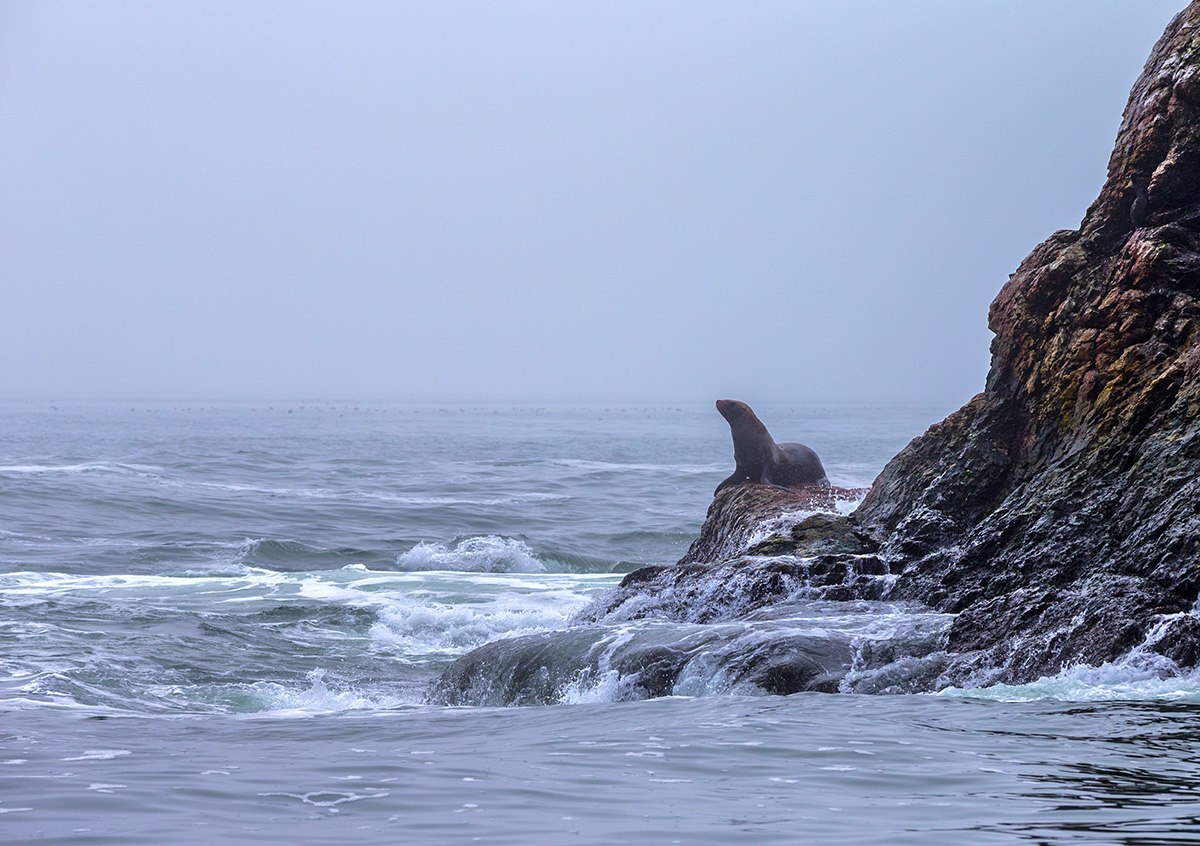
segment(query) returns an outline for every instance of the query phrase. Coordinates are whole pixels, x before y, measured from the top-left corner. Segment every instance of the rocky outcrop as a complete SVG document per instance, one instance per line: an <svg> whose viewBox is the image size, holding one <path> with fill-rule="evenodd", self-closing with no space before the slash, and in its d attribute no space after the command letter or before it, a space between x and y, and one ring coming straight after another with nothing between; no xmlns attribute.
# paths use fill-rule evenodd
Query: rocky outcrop
<svg viewBox="0 0 1200 846"><path fill-rule="evenodd" d="M825 486L809 485L794 489L784 489L761 484L742 483L721 488L714 497L699 534L677 565L721 561L747 554L766 554L788 552L801 541L817 551L872 551L878 546L861 533L851 538L850 529L842 522L812 512L836 512L838 503L859 501L868 491ZM786 538L777 531L785 527L790 534L797 521L809 516L801 535Z"/></svg>
<svg viewBox="0 0 1200 846"><path fill-rule="evenodd" d="M1024 260L991 305L992 364L984 392L913 442L888 464L859 508L849 517L810 518L762 538L782 512L780 493L748 484L712 504L704 529L682 564L743 556L739 592L770 595L773 573L756 555L816 556L827 567L877 560L876 572L896 574L885 595L956 615L945 646L949 658L940 685L967 678L1022 683L1075 663L1100 664L1145 648L1190 667L1200 658L1200 621L1191 613L1200 592L1200 214L1200 3L1194 2L1173 20L1154 49L1130 96L1102 191L1077 230L1056 232ZM678 598L686 573L629 576ZM611 600L619 607L636 602L625 584ZM842 583L841 598L871 596ZM736 539L754 539L733 550Z"/></svg>
<svg viewBox="0 0 1200 846"><path fill-rule="evenodd" d="M992 363L984 392L913 442L888 464L859 508L846 520L834 520L823 532L855 540L898 575L886 596L957 614L945 644L951 658L941 684L984 673L994 681L1024 682L1074 663L1100 664L1145 647L1190 667L1200 655L1197 618L1190 614L1200 592L1200 232L1200 3L1194 2L1171 22L1131 92L1103 188L1078 230L1056 232L1024 260L991 305ZM801 523L787 537L777 535L754 550L819 555L827 538L808 539ZM718 514L740 507L739 522L769 522L774 514L744 498L714 506ZM707 525L694 550L720 529Z"/></svg>
<svg viewBox="0 0 1200 846"><path fill-rule="evenodd" d="M893 594L958 613L947 646L1006 681L1026 680L1076 662L1099 663L1115 659L1143 642L1166 615L1176 615L1178 630L1155 641L1158 649L1184 665L1195 662L1194 622L1189 616L1200 590L1200 189L1200 4L1194 2L1167 27L1131 94L1102 191L1077 230L1056 232L1025 259L991 305L992 364L984 392L910 445L889 463L853 518L857 527L879 541L883 559L906 566Z"/></svg>
<svg viewBox="0 0 1200 846"><path fill-rule="evenodd" d="M605 626L575 627L562 632L543 633L499 641L477 648L454 663L435 684L429 699L439 704L490 706L548 704L601 698L618 701L659 697L686 690L692 694L723 692L764 692L784 695L804 691L835 692L853 662L850 637L810 636L771 626L748 636L744 624L728 623L698 627L646 624L630 630Z"/></svg>
<svg viewBox="0 0 1200 846"><path fill-rule="evenodd" d="M887 465L857 510L841 516L820 491L791 492L749 483L724 487L713 502L700 535L677 566L639 569L577 617L573 637L599 643L614 624L725 625L740 620L753 625L799 603L860 603L883 599L928 611L893 632L829 626L828 643L820 647L809 632L790 646L788 628L757 627L752 647L718 626L705 634L681 630L643 646L623 644L600 662L593 647L575 649L570 673L594 674L623 661L640 696L678 689L678 675L705 655L720 653L722 671L774 693L808 689L884 692L938 689L952 684L1031 681L1077 663L1099 664L1139 653L1177 670L1200 661L1200 429L1200 0L1196 0L1170 23L1133 88L1102 190L1077 230L1055 232L1023 261L991 305L992 362L984 392L911 443ZM445 701L488 701L475 674L489 656L472 653L452 667L439 688ZM516 649L490 644L510 681L547 667L539 640ZM547 673L545 684L563 684L565 670ZM520 694L506 689L502 701L519 701Z"/></svg>

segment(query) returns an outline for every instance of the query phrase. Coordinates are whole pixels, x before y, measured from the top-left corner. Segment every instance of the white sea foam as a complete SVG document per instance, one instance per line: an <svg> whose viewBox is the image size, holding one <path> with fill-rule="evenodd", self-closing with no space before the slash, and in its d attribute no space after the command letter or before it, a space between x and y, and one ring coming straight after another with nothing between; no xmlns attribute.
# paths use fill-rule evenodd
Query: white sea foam
<svg viewBox="0 0 1200 846"><path fill-rule="evenodd" d="M545 572L547 568L535 555L532 549L521 540L494 536L484 536L465 539L458 542L451 548L438 543L420 543L412 549L398 556L396 563L399 568L406 571L433 571L538 573Z"/></svg>
<svg viewBox="0 0 1200 846"><path fill-rule="evenodd" d="M1056 700L1078 702L1152 700L1176 700L1200 702L1200 669L1182 671L1168 658L1136 650L1123 658L1099 666L1077 665L1066 668L1054 676L1048 676L1024 685L995 684L969 689L949 688L940 692L940 696L984 699L1000 701Z"/></svg>
<svg viewBox="0 0 1200 846"><path fill-rule="evenodd" d="M370 628L370 635L377 640L412 655L444 654L453 655L502 637L511 637L564 628L573 614L587 602L587 597L568 591L562 590L535 594L520 592L505 594L486 602L459 603L422 598L396 597L392 603L378 610L379 621Z"/></svg>
<svg viewBox="0 0 1200 846"><path fill-rule="evenodd" d="M100 576L46 573L13 573L0 575L0 604L10 608L50 599L75 599L183 612L245 613L296 603L370 609L378 618L365 635L391 652L411 660L452 656L497 638L560 628L588 601L595 590L613 584L619 575L488 573L404 573L372 571L356 564L339 570L302 573L284 573L246 567L236 574L189 576L121 575Z"/></svg>
<svg viewBox="0 0 1200 846"><path fill-rule="evenodd" d="M304 716L362 710L373 711L393 709L416 703L399 696L371 694L351 688L339 690L331 689L325 682L326 670L316 669L307 674L308 688L290 687L279 683L259 682L248 686L247 692L253 700L258 700L259 710L278 716Z"/></svg>
<svg viewBox="0 0 1200 846"><path fill-rule="evenodd" d="M88 750L78 756L62 758L63 762L64 761L108 760L133 754L128 750Z"/></svg>
<svg viewBox="0 0 1200 846"><path fill-rule="evenodd" d="M580 674L558 691L558 701L562 704L583 704L615 702L630 698L624 694L630 683L615 670L609 670L595 675L589 674Z"/></svg>
<svg viewBox="0 0 1200 846"><path fill-rule="evenodd" d="M107 473L125 475L156 475L162 468L137 464L113 462L84 462L73 464L36 464L0 465L0 475L31 475L62 474L73 475L87 473Z"/></svg>

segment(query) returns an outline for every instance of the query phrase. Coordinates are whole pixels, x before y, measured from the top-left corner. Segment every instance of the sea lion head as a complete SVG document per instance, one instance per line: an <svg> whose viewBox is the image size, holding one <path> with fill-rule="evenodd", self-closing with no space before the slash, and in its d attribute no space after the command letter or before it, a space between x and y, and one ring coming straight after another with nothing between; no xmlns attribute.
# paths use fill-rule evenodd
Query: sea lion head
<svg viewBox="0 0 1200 846"><path fill-rule="evenodd" d="M735 423L736 421L747 417L754 418L755 416L753 412L748 405L739 401L723 399L716 401L716 407L720 414L731 424Z"/></svg>

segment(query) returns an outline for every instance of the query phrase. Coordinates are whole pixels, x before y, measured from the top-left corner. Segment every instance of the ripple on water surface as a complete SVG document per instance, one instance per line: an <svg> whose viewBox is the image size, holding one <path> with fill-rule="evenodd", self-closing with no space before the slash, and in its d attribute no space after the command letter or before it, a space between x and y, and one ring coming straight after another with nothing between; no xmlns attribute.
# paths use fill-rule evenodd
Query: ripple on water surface
<svg viewBox="0 0 1200 846"><path fill-rule="evenodd" d="M82 827L99 843L149 843L163 831L213 836L217 842L416 843L647 842L790 844L801 841L826 844L1107 843L1183 843L1197 832L1200 798L1192 767L1200 746L1197 706L1142 703L1001 702L920 696L874 697L803 694L792 697L680 699L519 709L428 709L292 719L279 716L49 720L46 712L20 712L10 724L7 762L0 766L0 798L9 835L63 837Z"/></svg>

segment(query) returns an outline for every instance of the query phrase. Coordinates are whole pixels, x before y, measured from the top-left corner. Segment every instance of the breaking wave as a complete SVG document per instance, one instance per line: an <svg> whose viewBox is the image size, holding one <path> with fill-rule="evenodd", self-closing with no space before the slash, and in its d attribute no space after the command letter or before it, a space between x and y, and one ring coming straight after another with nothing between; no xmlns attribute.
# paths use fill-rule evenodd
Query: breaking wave
<svg viewBox="0 0 1200 846"><path fill-rule="evenodd" d="M538 559L531 548L521 540L489 535L464 539L457 542L451 547L438 543L421 542L412 549L398 556L396 564L399 569L410 572L429 571L481 572L492 573L538 573L547 572L547 566Z"/></svg>

